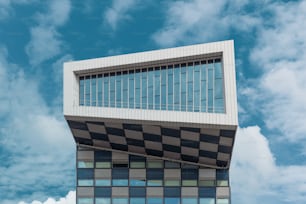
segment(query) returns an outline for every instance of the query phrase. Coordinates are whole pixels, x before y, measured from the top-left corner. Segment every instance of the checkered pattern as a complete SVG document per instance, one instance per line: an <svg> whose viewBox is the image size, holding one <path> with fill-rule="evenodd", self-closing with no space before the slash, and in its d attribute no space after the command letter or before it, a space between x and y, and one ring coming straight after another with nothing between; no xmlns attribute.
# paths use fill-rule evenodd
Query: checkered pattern
<svg viewBox="0 0 306 204"><path fill-rule="evenodd" d="M75 139L77 143L96 146L105 148L131 152L145 155L149 155L173 159L222 167L227 166L231 156L234 138L235 134L235 130L195 128L183 127L172 127L145 125L118 123L110 123L86 121L74 121L68 120L68 123Z"/></svg>

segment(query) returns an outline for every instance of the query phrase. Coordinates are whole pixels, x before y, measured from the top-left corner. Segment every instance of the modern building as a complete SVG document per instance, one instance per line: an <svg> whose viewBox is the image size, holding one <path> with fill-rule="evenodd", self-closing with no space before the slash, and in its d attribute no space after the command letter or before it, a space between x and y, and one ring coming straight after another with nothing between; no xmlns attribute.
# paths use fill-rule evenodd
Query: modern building
<svg viewBox="0 0 306 204"><path fill-rule="evenodd" d="M230 204L230 194L229 169L238 120L237 111L235 69L233 40L151 51L64 63L64 114L77 146L77 204L179 204Z"/></svg>

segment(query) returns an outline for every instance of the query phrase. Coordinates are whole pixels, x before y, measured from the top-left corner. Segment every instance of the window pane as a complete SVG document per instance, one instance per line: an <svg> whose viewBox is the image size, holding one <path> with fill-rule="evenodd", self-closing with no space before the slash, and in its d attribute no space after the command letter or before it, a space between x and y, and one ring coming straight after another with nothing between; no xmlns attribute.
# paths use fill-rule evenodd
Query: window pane
<svg viewBox="0 0 306 204"><path fill-rule="evenodd" d="M200 180L199 182L199 186L215 186L215 181L213 180Z"/></svg>
<svg viewBox="0 0 306 204"><path fill-rule="evenodd" d="M165 186L180 186L180 180L165 180Z"/></svg>
<svg viewBox="0 0 306 204"><path fill-rule="evenodd" d="M96 198L95 200L95 204L111 204L111 199L109 198Z"/></svg>
<svg viewBox="0 0 306 204"><path fill-rule="evenodd" d="M144 180L134 179L130 179L130 186L145 186L146 185L146 181Z"/></svg>
<svg viewBox="0 0 306 204"><path fill-rule="evenodd" d="M157 67L159 68L155 68L154 86L154 109L159 110L160 108L160 71L159 69L161 68Z"/></svg>
<svg viewBox="0 0 306 204"><path fill-rule="evenodd" d="M165 198L165 204L180 204L180 198Z"/></svg>
<svg viewBox="0 0 306 204"><path fill-rule="evenodd" d="M187 99L187 110L191 112L193 111L193 92L194 94L193 87L193 66L188 66L188 67L187 71L188 69L187 75L188 79L187 84L188 88L187 86L188 93L187 91L188 94Z"/></svg>
<svg viewBox="0 0 306 204"><path fill-rule="evenodd" d="M162 110L166 110L167 106L167 78L167 71L166 67L162 67L161 74L161 108Z"/></svg>
<svg viewBox="0 0 306 204"><path fill-rule="evenodd" d="M145 168L145 162L130 162L130 168Z"/></svg>
<svg viewBox="0 0 306 204"><path fill-rule="evenodd" d="M217 186L229 186L228 180L217 180Z"/></svg>
<svg viewBox="0 0 306 204"><path fill-rule="evenodd" d="M112 204L128 204L128 198L113 198L112 200Z"/></svg>
<svg viewBox="0 0 306 204"><path fill-rule="evenodd" d="M81 204L93 204L93 198L78 198L78 202L76 203Z"/></svg>
<svg viewBox="0 0 306 204"><path fill-rule="evenodd" d="M86 106L90 106L90 76L86 76L85 79L85 104Z"/></svg>
<svg viewBox="0 0 306 204"><path fill-rule="evenodd" d="M130 198L130 204L145 204L145 198Z"/></svg>
<svg viewBox="0 0 306 204"><path fill-rule="evenodd" d="M98 107L99 105L101 108L102 104L102 100L103 84L102 75L100 75L102 74L98 75L97 83L97 87L98 95L97 93L98 97L97 99L98 103Z"/></svg>
<svg viewBox="0 0 306 204"><path fill-rule="evenodd" d="M182 180L182 186L197 186L197 180Z"/></svg>
<svg viewBox="0 0 306 204"><path fill-rule="evenodd" d="M96 179L95 181L95 185L98 186L110 186L111 185L111 181L108 179Z"/></svg>
<svg viewBox="0 0 306 204"><path fill-rule="evenodd" d="M148 161L147 164L147 168L163 168L163 161Z"/></svg>
<svg viewBox="0 0 306 204"><path fill-rule="evenodd" d="M121 85L122 81L121 76L121 72L117 72L116 75L116 107L122 107L122 96L121 98L122 92L122 87Z"/></svg>
<svg viewBox="0 0 306 204"><path fill-rule="evenodd" d="M162 186L162 180L147 180L147 185L150 186Z"/></svg>
<svg viewBox="0 0 306 204"><path fill-rule="evenodd" d="M115 84L116 86L115 81L115 73L110 73L110 107L115 107Z"/></svg>
<svg viewBox="0 0 306 204"><path fill-rule="evenodd" d="M93 162L89 161L78 161L78 168L93 168L94 166L93 167Z"/></svg>
<svg viewBox="0 0 306 204"><path fill-rule="evenodd" d="M91 179L78 179L78 186L93 186L93 180Z"/></svg>
<svg viewBox="0 0 306 204"><path fill-rule="evenodd" d="M229 204L229 199L217 199L217 204Z"/></svg>
<svg viewBox="0 0 306 204"><path fill-rule="evenodd" d="M168 103L167 101L168 106L168 110L173 110L173 86L174 88L173 84L174 86L173 81L173 70L172 66L168 66L168 75L167 77L168 83L167 82L168 87L168 94L167 92L168 98Z"/></svg>
<svg viewBox="0 0 306 204"><path fill-rule="evenodd" d="M194 68L194 110L195 112L199 112L200 110L200 86L201 88L200 81L201 78L200 73L200 65L196 65Z"/></svg>
<svg viewBox="0 0 306 204"><path fill-rule="evenodd" d="M111 162L96 162L96 168L111 168Z"/></svg>
<svg viewBox="0 0 306 204"><path fill-rule="evenodd" d="M147 87L148 89L147 84L147 70L145 70L147 69L143 70L142 74L141 83L142 83L141 87L142 103L142 109L146 109L147 107Z"/></svg>
<svg viewBox="0 0 306 204"><path fill-rule="evenodd" d="M197 204L197 198L182 198L182 204Z"/></svg>
<svg viewBox="0 0 306 204"><path fill-rule="evenodd" d="M80 77L79 82L80 83L79 88L79 105L84 105L84 89L85 85L84 81L84 77Z"/></svg>
<svg viewBox="0 0 306 204"><path fill-rule="evenodd" d="M149 109L153 109L153 86L154 74L153 70L151 71L149 71L148 74L148 107Z"/></svg>
<svg viewBox="0 0 306 204"><path fill-rule="evenodd" d="M130 70L129 75L129 92L128 90L129 94L129 108L134 108L134 102L135 96L134 98L135 92L134 87L135 89L134 76L134 70L132 73Z"/></svg>
<svg viewBox="0 0 306 204"><path fill-rule="evenodd" d="M123 88L122 103L122 107L127 108L128 106L128 76L127 72L123 72L122 79L123 83L122 88Z"/></svg>
<svg viewBox="0 0 306 204"><path fill-rule="evenodd" d="M135 77L135 108L139 109L141 107L140 100L141 95L140 94L140 81L141 83L140 79L141 75L140 70L136 70Z"/></svg>
<svg viewBox="0 0 306 204"><path fill-rule="evenodd" d="M174 110L180 110L180 70L179 65L176 65L174 69Z"/></svg>
<svg viewBox="0 0 306 204"><path fill-rule="evenodd" d="M103 97L104 95L103 101L104 107L108 107L109 105L109 79L108 74L106 74L108 75L104 74L104 81L103 79L104 83L103 88L104 88L103 93Z"/></svg>
<svg viewBox="0 0 306 204"><path fill-rule="evenodd" d="M161 198L147 198L147 204L162 204L163 203L163 199Z"/></svg>
<svg viewBox="0 0 306 204"><path fill-rule="evenodd" d="M205 64L202 64L201 67L201 94L200 92L201 98L201 112L206 112L207 110L207 79L206 70L207 72L206 68L207 68Z"/></svg>
<svg viewBox="0 0 306 204"><path fill-rule="evenodd" d="M215 198L200 198L200 204L215 204Z"/></svg>
<svg viewBox="0 0 306 204"><path fill-rule="evenodd" d="M97 85L96 80L96 75L93 75L91 81L91 106L96 106L96 93L97 95L96 88L96 83Z"/></svg>
<svg viewBox="0 0 306 204"><path fill-rule="evenodd" d="M181 111L186 111L186 105L187 107L186 98L186 84L187 86L186 81L187 81L186 78L186 66L184 65L182 65L181 70Z"/></svg>

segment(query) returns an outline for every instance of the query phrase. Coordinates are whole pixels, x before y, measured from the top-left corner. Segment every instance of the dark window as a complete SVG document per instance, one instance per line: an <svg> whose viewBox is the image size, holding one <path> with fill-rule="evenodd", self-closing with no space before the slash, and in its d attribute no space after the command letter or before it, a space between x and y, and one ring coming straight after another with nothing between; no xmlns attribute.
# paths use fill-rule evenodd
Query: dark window
<svg viewBox="0 0 306 204"><path fill-rule="evenodd" d="M77 175L78 179L93 179L94 177L94 170L92 169L78 169L77 171Z"/></svg>
<svg viewBox="0 0 306 204"><path fill-rule="evenodd" d="M95 190L95 197L111 197L112 191L110 187L96 187Z"/></svg>
<svg viewBox="0 0 306 204"><path fill-rule="evenodd" d="M129 175L129 172L127 168L115 168L117 169L112 169L112 179L128 179Z"/></svg>
<svg viewBox="0 0 306 204"><path fill-rule="evenodd" d="M138 188L140 187L130 187L129 189L129 193L130 197L145 197L146 195L146 189L142 187Z"/></svg>
<svg viewBox="0 0 306 204"><path fill-rule="evenodd" d="M107 161L111 162L112 160L112 153L109 151L96 151L94 152L95 156L95 161Z"/></svg>
<svg viewBox="0 0 306 204"><path fill-rule="evenodd" d="M164 178L164 173L163 169L147 169L147 179L152 180L159 180Z"/></svg>
<svg viewBox="0 0 306 204"><path fill-rule="evenodd" d="M207 187L199 187L199 197L215 197L216 195L216 188L212 187L213 188Z"/></svg>
<svg viewBox="0 0 306 204"><path fill-rule="evenodd" d="M180 187L164 187L164 196L167 197L180 197L180 191L181 191Z"/></svg>

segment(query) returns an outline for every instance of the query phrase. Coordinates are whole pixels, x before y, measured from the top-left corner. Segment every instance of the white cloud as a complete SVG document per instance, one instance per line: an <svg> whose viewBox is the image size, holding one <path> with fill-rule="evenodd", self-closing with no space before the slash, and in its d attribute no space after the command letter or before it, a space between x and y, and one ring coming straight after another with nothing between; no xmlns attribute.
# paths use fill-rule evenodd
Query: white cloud
<svg viewBox="0 0 306 204"><path fill-rule="evenodd" d="M75 191L70 191L66 196L57 200L53 198L49 198L45 201L44 202L36 201L37 200L30 202L32 203L27 203L22 201L17 204L75 204L76 202L76 195Z"/></svg>
<svg viewBox="0 0 306 204"><path fill-rule="evenodd" d="M298 203L306 200L305 188L306 178L304 174L306 167L305 165L279 166L276 163L274 156L270 150L267 138L260 132L260 128L257 126L251 126L253 127L241 128L238 130L235 143L231 168L232 197L236 204L245 203L251 204L264 203L274 204L285 203Z"/></svg>
<svg viewBox="0 0 306 204"><path fill-rule="evenodd" d="M242 8L251 2L247 0L224 1L224 0L207 1L203 0L194 0L190 1L174 1L168 4L168 8L166 10L166 22L164 27L152 35L154 41L161 46L173 46L177 44L186 43L202 42L204 41L215 40L219 37L226 36L230 28L234 28L239 31L250 31L252 28L260 23L260 18L257 18L255 15L251 14L246 15L241 12ZM261 1L257 1L256 4L261 4Z"/></svg>
<svg viewBox="0 0 306 204"><path fill-rule="evenodd" d="M16 200L18 194L18 198L26 201L36 199L44 199L47 197L46 193L54 195L64 191L74 186L74 169L75 145L72 137L63 118L51 113L52 109L48 107L39 92L38 85L35 80L25 76L21 68L7 61L9 54L3 46L0 50L0 85L1 89L0 94L0 116L1 120L0 135L0 143L2 150L0 172L0 183L5 185L0 185L1 200Z"/></svg>
<svg viewBox="0 0 306 204"><path fill-rule="evenodd" d="M13 11L12 6L14 4L26 4L34 1L32 0L0 0L0 20L2 20L6 19L10 16Z"/></svg>
<svg viewBox="0 0 306 204"><path fill-rule="evenodd" d="M259 111L263 114L264 121L271 130L279 130L281 134L282 138L294 142L306 141L306 116L306 83L306 57L306 30L301 28L306 19L306 1L300 1L298 2L274 3L268 8L270 12L274 14L269 21L269 26L264 26L259 28L259 34L257 38L257 44L252 51L250 58L253 65L265 73L252 84L257 97L252 94L246 94L257 106Z"/></svg>
<svg viewBox="0 0 306 204"><path fill-rule="evenodd" d="M38 25L30 29L31 39L29 43L27 44L25 49L28 56L31 64L35 66L43 62L56 56L62 52L65 47L61 39L61 36L57 30L59 26L63 26L68 20L70 13L71 8L71 4L70 0L56 0L52 1L48 4L48 9L46 13L37 13L36 18Z"/></svg>
<svg viewBox="0 0 306 204"><path fill-rule="evenodd" d="M137 0L113 0L112 7L108 8L105 13L104 15L105 21L107 24L111 26L111 28L115 30L116 29L119 22L123 20L127 20L131 18L129 14L127 13L131 10L135 9L136 5L141 1Z"/></svg>

